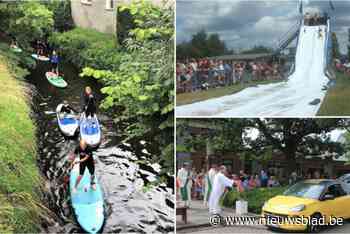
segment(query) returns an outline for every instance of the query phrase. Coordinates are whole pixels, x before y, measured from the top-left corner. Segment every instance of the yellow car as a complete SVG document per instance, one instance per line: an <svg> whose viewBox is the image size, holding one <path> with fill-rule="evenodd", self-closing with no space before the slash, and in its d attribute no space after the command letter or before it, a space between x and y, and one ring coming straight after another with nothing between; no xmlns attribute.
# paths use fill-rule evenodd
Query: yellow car
<svg viewBox="0 0 350 234"><path fill-rule="evenodd" d="M341 225L344 219L350 218L350 194L345 193L343 182L336 180L324 180L306 180L297 183L285 191L283 195L274 197L267 201L262 208L262 213L266 225L271 228L275 228L287 230L318 232L323 225Z"/></svg>

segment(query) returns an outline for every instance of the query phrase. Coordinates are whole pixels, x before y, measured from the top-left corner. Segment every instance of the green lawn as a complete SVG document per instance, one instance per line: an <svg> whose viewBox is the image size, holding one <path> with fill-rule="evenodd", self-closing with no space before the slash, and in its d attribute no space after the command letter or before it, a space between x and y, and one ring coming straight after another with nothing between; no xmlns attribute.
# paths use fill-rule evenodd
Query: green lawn
<svg viewBox="0 0 350 234"><path fill-rule="evenodd" d="M332 87L328 90L324 100L321 106L317 115L320 116L349 116L350 114L350 77L338 72L336 74L336 81L335 86Z"/></svg>
<svg viewBox="0 0 350 234"><path fill-rule="evenodd" d="M40 183L39 171L36 165L36 147L35 127L30 117L30 107L27 102L22 85L9 72L6 60L0 56L0 153L0 233L17 232L38 232L38 228L40 208L40 200L38 194Z"/></svg>
<svg viewBox="0 0 350 234"><path fill-rule="evenodd" d="M176 97L176 105L179 106L187 104L191 104L197 102L206 100L219 97L233 94L243 90L243 89L261 84L264 84L282 82L279 80L274 80L272 81L263 81L257 82L257 81L244 84L240 84L229 86L216 88L212 88L208 90L195 92L177 94Z"/></svg>

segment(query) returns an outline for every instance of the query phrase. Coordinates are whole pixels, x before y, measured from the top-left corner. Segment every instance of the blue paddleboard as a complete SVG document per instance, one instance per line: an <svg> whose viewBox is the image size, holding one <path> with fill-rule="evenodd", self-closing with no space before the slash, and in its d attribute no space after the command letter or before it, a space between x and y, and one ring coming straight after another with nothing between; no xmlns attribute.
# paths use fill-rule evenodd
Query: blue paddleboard
<svg viewBox="0 0 350 234"><path fill-rule="evenodd" d="M90 188L90 174L87 167L75 193L73 193L73 189L77 178L79 174L79 164L76 164L71 171L70 176L70 190L71 200L74 211L77 221L82 228L89 233L97 233L102 228L104 221L104 205L103 194L100 186L98 182L95 176L96 187L95 191Z"/></svg>

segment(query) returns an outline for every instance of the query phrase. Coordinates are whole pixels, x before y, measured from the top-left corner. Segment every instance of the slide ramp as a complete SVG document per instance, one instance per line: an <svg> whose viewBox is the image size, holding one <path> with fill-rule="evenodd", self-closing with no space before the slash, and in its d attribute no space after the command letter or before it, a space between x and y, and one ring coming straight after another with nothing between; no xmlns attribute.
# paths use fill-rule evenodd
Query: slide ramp
<svg viewBox="0 0 350 234"><path fill-rule="evenodd" d="M324 89L329 80L324 73L326 64L327 43L326 39L328 35L327 26L323 25L319 26L306 26L302 25L300 30L295 61L295 71L285 82L263 85L247 88L240 92L235 94L186 105L176 107L176 116L209 116L232 117L267 116L315 116L322 102L326 93ZM322 37L318 36L320 28L322 31ZM310 105L316 100L320 101L317 104Z"/></svg>

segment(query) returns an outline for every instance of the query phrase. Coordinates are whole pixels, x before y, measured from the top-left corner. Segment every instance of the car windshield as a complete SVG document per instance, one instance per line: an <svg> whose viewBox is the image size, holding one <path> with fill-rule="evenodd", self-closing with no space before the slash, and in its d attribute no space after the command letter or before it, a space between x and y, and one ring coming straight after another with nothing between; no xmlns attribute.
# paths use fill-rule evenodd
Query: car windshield
<svg viewBox="0 0 350 234"><path fill-rule="evenodd" d="M305 198L314 199L319 199L320 196L325 187L324 185L309 183L304 182L300 182L292 186L284 192L284 195L287 196L292 196Z"/></svg>

